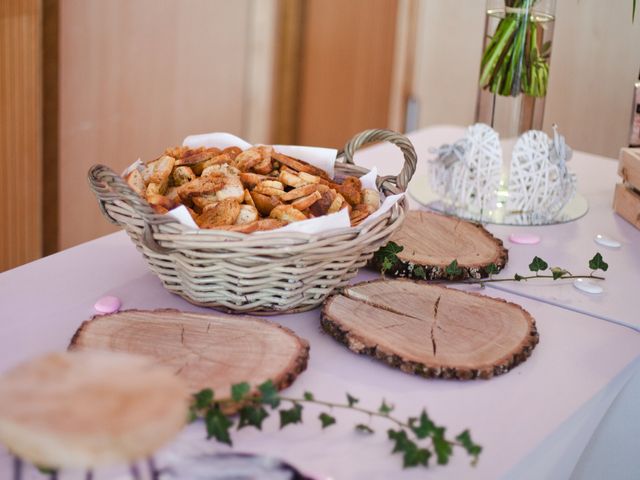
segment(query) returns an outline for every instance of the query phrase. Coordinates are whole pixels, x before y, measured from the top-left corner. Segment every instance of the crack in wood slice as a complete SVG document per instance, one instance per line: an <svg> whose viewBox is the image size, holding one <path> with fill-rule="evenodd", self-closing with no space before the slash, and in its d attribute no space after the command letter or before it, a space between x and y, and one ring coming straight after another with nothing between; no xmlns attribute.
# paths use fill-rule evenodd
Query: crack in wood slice
<svg viewBox="0 0 640 480"><path fill-rule="evenodd" d="M406 280L376 280L344 288L340 293L329 297L323 306L321 320L323 329L354 352L369 355L403 371L431 378L452 378L461 379L490 378L508 371L528 358L539 339L534 318L520 306L503 300L435 285Z"/></svg>
<svg viewBox="0 0 640 480"><path fill-rule="evenodd" d="M128 310L108 315L96 316L82 324L73 337L69 346L69 350L107 350L136 353L153 357L160 364L170 367L175 374L183 378L193 392L206 388L213 388L216 399L229 398L231 385L247 381L255 392L258 385L271 379L279 390L289 386L306 367L309 355L309 343L286 328L262 319L244 316L206 315L165 309L152 311Z"/></svg>
<svg viewBox="0 0 640 480"><path fill-rule="evenodd" d="M425 211L410 211L400 229L391 237L391 241L403 247L403 251L397 254L398 262L384 273L391 276L431 280L445 278L456 280L468 278L485 278L489 276L487 266L494 264L499 271L505 266L508 259L508 251L501 240L495 237L481 225L456 218ZM462 272L453 278L445 272L446 267L455 259ZM373 257L372 266L380 271L382 266ZM424 279L419 268L420 275L416 274L416 267L421 267L424 271Z"/></svg>

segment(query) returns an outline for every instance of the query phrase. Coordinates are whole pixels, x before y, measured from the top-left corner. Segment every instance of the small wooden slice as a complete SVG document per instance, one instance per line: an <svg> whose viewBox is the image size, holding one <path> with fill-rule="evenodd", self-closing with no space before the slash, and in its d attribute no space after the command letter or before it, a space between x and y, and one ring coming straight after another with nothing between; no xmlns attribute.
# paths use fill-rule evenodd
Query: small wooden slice
<svg viewBox="0 0 640 480"><path fill-rule="evenodd" d="M0 440L12 453L36 465L54 469L77 468L91 468L106 464L129 462L147 457L177 435L186 423L190 394L185 384L170 371L154 363L152 359L128 354L108 352L63 352L48 354L22 364L0 376Z"/></svg>
<svg viewBox="0 0 640 480"><path fill-rule="evenodd" d="M473 293L407 280L377 280L347 287L340 293L329 298L324 304L321 320L323 329L354 352L370 355L408 373L414 373L425 377L462 379L487 378L507 372L527 358L539 340L534 319L519 305Z"/></svg>
<svg viewBox="0 0 640 480"><path fill-rule="evenodd" d="M141 310L129 310L109 315L97 316L81 325L71 341L69 350L106 350L137 353L153 357L161 364L170 367L172 371L183 379L194 393L208 387L213 389L216 399L229 398L231 385L247 381L253 388L271 378L278 389L288 387L307 366L309 345L289 329L262 319L243 316L207 315L170 310L145 311Z"/></svg>
<svg viewBox="0 0 640 480"><path fill-rule="evenodd" d="M395 276L430 280L444 278L455 280L467 278L486 278L489 274L487 267L492 264L500 271L505 265L508 258L508 251L501 240L495 237L481 225L456 218L425 211L411 211L400 229L390 238L404 249L397 254L399 261L386 273ZM453 277L445 272L446 267L455 259L462 273ZM379 270L381 266L374 261L374 266ZM415 269L419 265L422 269Z"/></svg>

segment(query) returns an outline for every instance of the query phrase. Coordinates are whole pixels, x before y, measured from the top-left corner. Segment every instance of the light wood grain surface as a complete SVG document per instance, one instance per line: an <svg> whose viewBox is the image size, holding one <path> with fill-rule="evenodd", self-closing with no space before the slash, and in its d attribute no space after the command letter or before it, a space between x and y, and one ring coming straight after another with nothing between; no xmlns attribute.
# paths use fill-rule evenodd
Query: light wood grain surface
<svg viewBox="0 0 640 480"><path fill-rule="evenodd" d="M42 142L41 113L41 27L42 17L41 2L37 0L0 0L0 176L2 183L0 190L0 202L3 222L0 231L0 272L38 258L42 250L42 224L41 189L42 175L41 162Z"/></svg>

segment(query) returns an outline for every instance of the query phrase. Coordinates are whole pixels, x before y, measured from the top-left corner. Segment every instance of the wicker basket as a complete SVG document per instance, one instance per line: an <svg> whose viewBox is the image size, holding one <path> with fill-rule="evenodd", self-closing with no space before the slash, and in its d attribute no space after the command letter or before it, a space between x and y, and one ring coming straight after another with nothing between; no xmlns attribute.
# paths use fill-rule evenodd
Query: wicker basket
<svg viewBox="0 0 640 480"><path fill-rule="evenodd" d="M253 235L217 230L192 230L178 223L170 216L156 214L146 201L129 188L119 175L103 165L94 165L88 175L90 186L98 199L102 211L108 220L123 227L144 256L149 266L159 277L166 289L195 304L234 312L273 313L292 313L311 309L317 306L335 289L345 285L402 224L408 207L406 198L397 203L381 217L364 226L331 230L318 235L278 232ZM339 154L344 160L335 164L336 178L341 179L348 175L360 176L367 173L367 169L353 165L353 152L361 146L374 141L388 141L398 146L404 154L405 162L399 176L377 177L377 186L383 194L394 194L405 190L416 168L416 153L410 141L400 134L386 130L368 130L355 136Z"/></svg>

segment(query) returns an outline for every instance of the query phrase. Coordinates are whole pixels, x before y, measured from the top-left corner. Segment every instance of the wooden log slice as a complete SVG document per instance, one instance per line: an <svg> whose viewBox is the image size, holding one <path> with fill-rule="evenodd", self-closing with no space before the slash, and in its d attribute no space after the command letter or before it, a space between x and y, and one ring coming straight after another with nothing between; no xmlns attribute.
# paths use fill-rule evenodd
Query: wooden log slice
<svg viewBox="0 0 640 480"><path fill-rule="evenodd" d="M297 336L289 329L262 319L243 316L206 315L167 309L153 311L129 310L108 315L96 316L82 324L75 334L69 346L69 350L107 350L136 353L153 357L161 364L170 367L195 392L208 388L214 389L215 399L229 398L231 385L247 381L254 389L260 384L271 379L279 390L289 386L307 366L309 346L307 341Z"/></svg>
<svg viewBox="0 0 640 480"><path fill-rule="evenodd" d="M91 468L107 464L131 462L146 458L176 436L186 423L190 396L186 385L169 370L156 364L151 358L119 353L94 351L52 353L27 361L0 376L0 440L13 454L36 465L54 469L77 468Z"/></svg>
<svg viewBox="0 0 640 480"><path fill-rule="evenodd" d="M519 305L473 293L407 280L376 280L344 288L341 293L330 297L323 306L321 320L323 329L354 352L372 356L406 372L426 377L463 379L488 378L508 371L526 359L539 340L534 319Z"/></svg>
<svg viewBox="0 0 640 480"><path fill-rule="evenodd" d="M498 271L504 267L508 258L508 251L501 240L495 237L481 225L456 218L425 211L411 211L400 229L390 238L404 249L397 254L397 262L384 273L392 276L431 280L445 278L452 280L458 280L468 278L486 278L489 274L487 267L492 264L496 266ZM445 272L446 268L455 259L461 271L458 275L450 275ZM382 267L380 257L376 254L372 263L375 268L380 271Z"/></svg>

